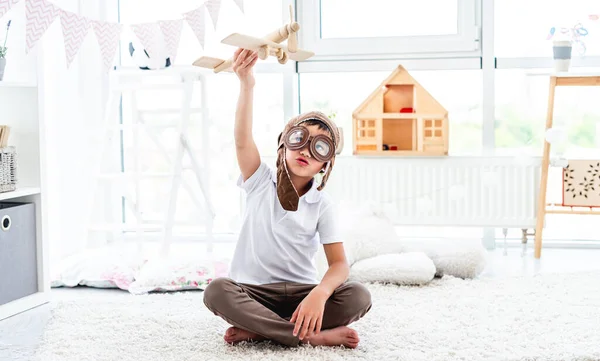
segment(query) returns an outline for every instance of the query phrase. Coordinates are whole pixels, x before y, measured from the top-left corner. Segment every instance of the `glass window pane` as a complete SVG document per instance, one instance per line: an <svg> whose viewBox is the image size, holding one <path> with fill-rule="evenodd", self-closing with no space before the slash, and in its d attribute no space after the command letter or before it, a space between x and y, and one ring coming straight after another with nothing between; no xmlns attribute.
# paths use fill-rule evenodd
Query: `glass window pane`
<svg viewBox="0 0 600 361"><path fill-rule="evenodd" d="M510 155L525 154L538 157L542 155L548 100L548 75L552 69L498 69L496 78L495 133L496 155ZM562 155L573 158L577 157L600 156L600 110L597 105L597 99L600 99L600 87L558 87L555 94L554 123L568 141L552 147L553 155ZM580 68L577 72L594 71L599 72L600 68Z"/></svg>
<svg viewBox="0 0 600 361"><path fill-rule="evenodd" d="M445 70L443 71L410 71L411 75L439 102L448 110L450 125L449 153L453 155L481 155L482 111L481 107L482 99L481 72L477 70ZM352 155L352 113L379 85L391 72L353 72L351 73L305 73L300 75L301 111L320 110L329 115L335 115L335 119L338 125L343 127L345 145L342 155ZM460 91L456 91L456 84L460 84Z"/></svg>
<svg viewBox="0 0 600 361"><path fill-rule="evenodd" d="M504 0L495 2L495 49L497 57L552 57L552 42L547 37L552 27L572 29L579 23L588 30L588 35L580 38L585 41L587 49L586 55L600 55L600 21L591 19L589 15L600 14L597 0L573 0L569 2L562 0ZM573 56L579 55L576 48L573 48Z"/></svg>
<svg viewBox="0 0 600 361"><path fill-rule="evenodd" d="M322 38L349 38L410 36L451 35L458 34L458 0L423 0L419 1L405 0L372 0L368 2L361 0L321 0L321 32Z"/></svg>
<svg viewBox="0 0 600 361"><path fill-rule="evenodd" d="M236 184L239 174L233 133L239 82L235 74L217 74L208 77L206 88L209 108L210 125L208 128L209 154L203 154L203 133L206 124L199 113L194 114L187 135L196 156L201 163L206 155L210 164L207 171L211 197L216 214L213 232L219 233L231 233L238 230L240 219L240 191ZM255 141L262 156L275 156L277 149L277 137L283 126L283 92L273 92L273 89L282 89L284 77L280 74L260 74L256 75L253 124ZM165 159L175 157L179 139L177 135L178 112L170 116L141 112L146 124L167 125L159 127L151 127L139 133L141 171L145 173L168 173L172 171L172 164ZM140 187L140 205L144 221L160 222L164 221L170 187L170 177L166 175L161 177L145 178ZM177 222L193 222L195 226L175 226L175 234L186 232L204 232L203 213L198 211L186 188L182 187L179 192L179 197L176 218ZM147 110L170 108L177 109L181 107L181 92L162 90L139 92L137 99L140 109ZM132 132L125 132L123 141L124 169L130 172L135 170ZM201 203L204 202L195 174L189 169L184 171L184 177ZM132 122L132 110L130 106L130 98L126 97L123 102L123 121L126 125ZM198 85L192 107L200 107L200 86ZM135 216L126 208L126 222L135 222ZM126 185L132 193L135 189L134 183L130 182ZM189 168L191 164L186 155L183 166ZM164 151L156 144L155 139L163 146Z"/></svg>
<svg viewBox="0 0 600 361"><path fill-rule="evenodd" d="M233 32L239 32L254 36L263 36L273 31L289 20L282 17L282 2L275 0L263 0L259 2L253 1L244 1L244 14L233 1L221 1L216 31L213 25L212 20L208 12L205 13L205 45L203 49L187 22L184 22L176 60L176 64L190 65L194 60L203 55L228 59L237 48L228 45L222 44L221 40ZM120 23L130 24L182 18L183 13L198 8L203 3L191 0L151 2L140 0L121 0L120 5ZM132 31L126 26L123 31L121 47L122 51L122 65L134 65L128 51L128 46L130 39L137 39ZM264 61L271 62L277 61L273 56Z"/></svg>
<svg viewBox="0 0 600 361"><path fill-rule="evenodd" d="M496 85L496 154L502 156L521 155L539 157L543 156L543 143L546 135L545 128L548 100L549 82L547 74L553 69L507 69L497 70ZM564 139L558 143L552 143L551 152L551 159L562 157L566 159L600 159L600 110L597 106L597 99L600 99L600 87L556 87L553 125L560 131L559 136ZM595 218L578 215L557 215L551 214L546 216L546 227L543 235L545 240L591 240L598 239L597 230L593 223ZM551 166L549 172L547 203L562 204L562 168ZM511 230L510 237L520 238L522 233L518 230ZM576 71L590 71L600 72L600 68L582 68Z"/></svg>

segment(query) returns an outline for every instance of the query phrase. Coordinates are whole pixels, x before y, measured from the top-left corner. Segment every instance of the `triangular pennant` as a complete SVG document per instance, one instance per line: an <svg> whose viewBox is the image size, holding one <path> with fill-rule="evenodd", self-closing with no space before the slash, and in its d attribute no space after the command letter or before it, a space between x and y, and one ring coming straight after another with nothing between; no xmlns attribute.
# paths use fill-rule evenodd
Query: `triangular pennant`
<svg viewBox="0 0 600 361"><path fill-rule="evenodd" d="M16 4L19 0L0 0L0 18L1 18L10 10L12 6Z"/></svg>
<svg viewBox="0 0 600 361"><path fill-rule="evenodd" d="M243 14L244 12L244 0L234 0L234 1L236 4L240 9Z"/></svg>
<svg viewBox="0 0 600 361"><path fill-rule="evenodd" d="M186 13L184 15L185 18L201 45L204 49L205 27L205 11L204 7L200 7L196 9Z"/></svg>
<svg viewBox="0 0 600 361"><path fill-rule="evenodd" d="M221 2L221 0L207 0L204 4L208 10L210 16L212 20L215 30L216 30L219 13Z"/></svg>
<svg viewBox="0 0 600 361"><path fill-rule="evenodd" d="M174 64L175 62L183 24L183 19L177 19L179 20L160 21L159 24L165 40L168 53L171 58L171 63Z"/></svg>
<svg viewBox="0 0 600 361"><path fill-rule="evenodd" d="M90 27L89 21L84 17L74 13L62 10L60 10L60 14L61 24L64 40L67 64L67 67L69 67L82 44L87 34Z"/></svg>
<svg viewBox="0 0 600 361"><path fill-rule="evenodd" d="M156 23L142 23L140 24L136 24L130 25L133 31L140 41L142 45L147 52L150 57L151 58L156 55L154 52L156 49L154 45L156 44L158 35L158 28Z"/></svg>
<svg viewBox="0 0 600 361"><path fill-rule="evenodd" d="M122 25L118 23L91 21L92 27L95 33L99 45L103 60L105 70L111 69L110 68L113 63L115 54L117 50L122 29Z"/></svg>
<svg viewBox="0 0 600 361"><path fill-rule="evenodd" d="M26 53L28 53L42 36L58 15L59 9L49 2L45 0L26 0Z"/></svg>

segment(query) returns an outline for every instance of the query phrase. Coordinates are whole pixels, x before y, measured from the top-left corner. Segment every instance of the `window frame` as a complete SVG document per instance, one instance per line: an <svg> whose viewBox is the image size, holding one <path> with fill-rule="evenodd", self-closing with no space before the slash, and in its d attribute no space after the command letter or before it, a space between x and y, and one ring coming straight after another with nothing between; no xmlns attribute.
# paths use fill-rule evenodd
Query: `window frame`
<svg viewBox="0 0 600 361"><path fill-rule="evenodd" d="M472 57L480 55L481 33L479 19L479 0L458 0L459 7L458 14L458 35L413 36L370 37L366 38L341 38L321 39L321 0L303 0L297 2L297 18L301 28L299 32L299 45L303 48L315 52L315 56L307 61L332 59L388 58L400 57L418 57L467 56ZM399 51L389 52L382 49L413 49L410 53ZM349 54L349 50L355 51Z"/></svg>

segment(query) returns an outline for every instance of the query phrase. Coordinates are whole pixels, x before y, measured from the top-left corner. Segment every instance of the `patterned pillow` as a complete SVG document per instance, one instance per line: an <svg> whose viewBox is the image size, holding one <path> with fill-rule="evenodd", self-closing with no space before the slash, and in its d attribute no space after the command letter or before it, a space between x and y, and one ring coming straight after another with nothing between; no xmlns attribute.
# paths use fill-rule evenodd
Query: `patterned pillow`
<svg viewBox="0 0 600 361"><path fill-rule="evenodd" d="M132 294L145 294L151 292L167 292L189 290L202 290L215 278L227 276L229 269L229 261L225 259L215 260L197 259L191 258L187 259L183 259L179 257L163 258L158 258L147 261L139 270L135 276L135 281L130 285L129 290Z"/></svg>

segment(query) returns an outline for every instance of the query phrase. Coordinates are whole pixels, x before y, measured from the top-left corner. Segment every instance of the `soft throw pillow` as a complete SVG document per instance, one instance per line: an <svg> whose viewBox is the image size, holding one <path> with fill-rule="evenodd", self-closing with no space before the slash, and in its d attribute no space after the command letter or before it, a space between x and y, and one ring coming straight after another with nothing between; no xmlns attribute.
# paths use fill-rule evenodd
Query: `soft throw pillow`
<svg viewBox="0 0 600 361"><path fill-rule="evenodd" d="M140 269L136 274L135 281L129 286L129 292L133 294L143 294L151 292L166 292L190 290L204 290L207 285L215 278L227 276L229 268L229 260L225 259L212 260L190 257L182 257L174 256L172 257L159 257L148 260Z"/></svg>
<svg viewBox="0 0 600 361"><path fill-rule="evenodd" d="M384 254L398 253L404 251L401 245L393 223L381 208L371 204L367 204L360 206L349 204L342 204L339 208L339 216L341 236L344 242L348 260L350 264L360 260Z"/></svg>
<svg viewBox="0 0 600 361"><path fill-rule="evenodd" d="M144 261L143 257L135 252L130 252L123 250L108 248L93 248L67 257L58 262L52 263L55 265L51 272L51 287L55 288L62 287L69 287L84 286L98 288L119 288L127 291L129 287L134 280L136 271L142 266Z"/></svg>
<svg viewBox="0 0 600 361"><path fill-rule="evenodd" d="M382 208L371 204L356 205L352 203L342 202L337 205L337 216L341 240L343 241L347 259L350 265L360 260L383 254L399 253L404 250L396 233L392 221L385 214ZM319 247L316 263L319 277L322 278L327 269L327 261L322 247Z"/></svg>
<svg viewBox="0 0 600 361"><path fill-rule="evenodd" d="M338 206L338 219L341 237L349 264L352 265L358 261L381 255L392 254L400 254L408 252L423 252L431 259L436 267L436 276L442 276L446 274L460 278L475 278L484 270L487 260L487 252L479 240L406 240L397 234L393 223L386 214L393 214L393 211L388 211L384 205L365 204L360 206L350 203L340 202ZM319 280L321 279L327 270L327 261L323 249L319 246L316 262Z"/></svg>
<svg viewBox="0 0 600 361"><path fill-rule="evenodd" d="M386 254L365 259L358 261L351 266L350 271L349 279L355 281L366 282L391 283L401 285L421 285L429 283L434 277L436 272L436 268L431 259L421 252L407 252L409 253Z"/></svg>
<svg viewBox="0 0 600 361"><path fill-rule="evenodd" d="M487 252L479 240L403 240L402 244L407 252L413 252L418 251L423 252L432 260L436 267L436 276L450 275L459 278L475 278L483 272L487 263Z"/></svg>

